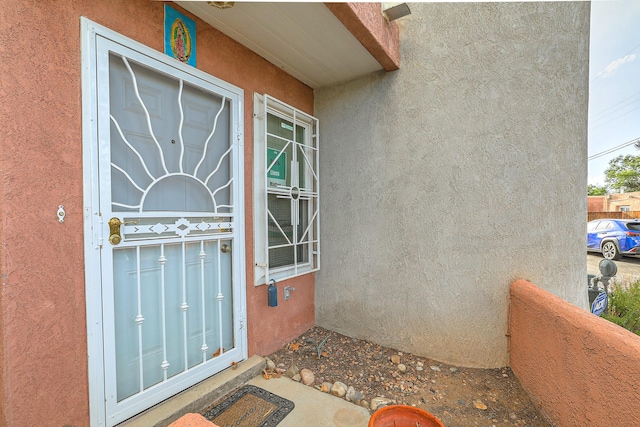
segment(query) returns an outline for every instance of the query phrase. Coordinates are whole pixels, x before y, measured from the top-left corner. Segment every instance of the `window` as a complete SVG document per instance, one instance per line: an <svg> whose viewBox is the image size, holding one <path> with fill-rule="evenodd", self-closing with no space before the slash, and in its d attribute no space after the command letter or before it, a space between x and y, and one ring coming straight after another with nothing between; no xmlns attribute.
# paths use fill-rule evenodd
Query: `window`
<svg viewBox="0 0 640 427"><path fill-rule="evenodd" d="M255 94L254 102L254 234L256 285L267 283L272 279L281 280L319 270L319 228L318 119L266 95L262 96Z"/></svg>
<svg viewBox="0 0 640 427"><path fill-rule="evenodd" d="M622 212L629 212L630 210L630 206L628 205L622 205L624 206L619 206L619 211Z"/></svg>
<svg viewBox="0 0 640 427"><path fill-rule="evenodd" d="M609 221L602 221L598 226L596 229L598 231L602 231L610 229L614 227L612 223Z"/></svg>
<svg viewBox="0 0 640 427"><path fill-rule="evenodd" d="M640 231L640 223L636 222L631 222L626 224L627 228L627 229L635 231Z"/></svg>
<svg viewBox="0 0 640 427"><path fill-rule="evenodd" d="M597 229L595 228L601 223L598 221L592 221L588 223L587 227L587 231L589 232L593 232Z"/></svg>

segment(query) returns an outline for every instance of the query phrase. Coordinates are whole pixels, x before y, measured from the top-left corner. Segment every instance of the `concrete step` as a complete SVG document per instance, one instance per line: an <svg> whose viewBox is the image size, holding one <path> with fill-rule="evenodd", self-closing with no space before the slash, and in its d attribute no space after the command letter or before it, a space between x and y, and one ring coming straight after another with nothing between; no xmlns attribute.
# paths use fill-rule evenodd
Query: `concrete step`
<svg viewBox="0 0 640 427"><path fill-rule="evenodd" d="M205 408L259 375L265 366L265 360L259 356L252 356L247 360L239 363L235 369L229 368L214 376L193 386L186 390L168 399L140 414L118 425L118 427L165 427L188 413L199 413Z"/></svg>

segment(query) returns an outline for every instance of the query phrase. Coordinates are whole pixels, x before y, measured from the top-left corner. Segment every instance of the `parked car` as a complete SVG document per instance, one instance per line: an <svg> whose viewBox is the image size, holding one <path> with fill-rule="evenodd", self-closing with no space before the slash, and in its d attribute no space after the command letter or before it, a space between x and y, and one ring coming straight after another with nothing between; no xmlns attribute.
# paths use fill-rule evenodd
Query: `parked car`
<svg viewBox="0 0 640 427"><path fill-rule="evenodd" d="M587 251L600 252L607 259L619 259L624 255L640 255L640 220L636 219L597 219L589 222L587 230Z"/></svg>

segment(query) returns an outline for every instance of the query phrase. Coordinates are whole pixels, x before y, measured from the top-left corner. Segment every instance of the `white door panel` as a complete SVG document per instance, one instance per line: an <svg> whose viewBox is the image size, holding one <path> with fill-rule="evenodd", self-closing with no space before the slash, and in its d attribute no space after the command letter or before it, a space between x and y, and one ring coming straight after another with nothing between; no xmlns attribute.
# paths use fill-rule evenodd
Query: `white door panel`
<svg viewBox="0 0 640 427"><path fill-rule="evenodd" d="M92 390L95 395L104 395L104 410L91 410L104 415L104 425L114 425L224 369L246 357L246 330L244 326L244 259L242 185L241 105L242 91L225 84L219 85L215 79L131 42L135 49L105 38L97 35L95 45L95 70L97 140L91 149L96 151L93 177L99 182L95 226L98 231L100 273L96 274L87 297L100 298L102 324L94 330L102 338L103 378L103 392Z"/></svg>

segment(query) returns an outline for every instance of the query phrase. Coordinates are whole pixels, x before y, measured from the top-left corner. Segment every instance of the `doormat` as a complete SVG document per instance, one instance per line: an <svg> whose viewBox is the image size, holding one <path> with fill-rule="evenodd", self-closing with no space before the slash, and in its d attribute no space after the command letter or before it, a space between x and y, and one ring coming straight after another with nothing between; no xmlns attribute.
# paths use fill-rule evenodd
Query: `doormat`
<svg viewBox="0 0 640 427"><path fill-rule="evenodd" d="M290 401L258 387L251 385L245 385L232 394L217 405L210 409L205 410L203 416L207 419L220 427L274 427L287 415L294 409L294 403Z"/></svg>

